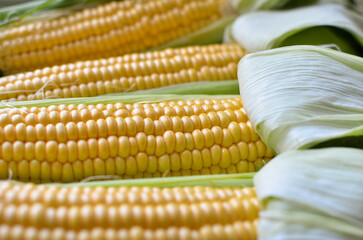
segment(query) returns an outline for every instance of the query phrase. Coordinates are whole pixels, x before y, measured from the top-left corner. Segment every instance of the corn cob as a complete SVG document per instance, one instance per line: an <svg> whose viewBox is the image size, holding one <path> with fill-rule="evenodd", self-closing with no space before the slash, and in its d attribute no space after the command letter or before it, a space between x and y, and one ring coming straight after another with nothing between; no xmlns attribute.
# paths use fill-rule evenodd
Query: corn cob
<svg viewBox="0 0 363 240"><path fill-rule="evenodd" d="M81 62L45 68L30 72L0 78L0 100L10 99L11 100L28 100L49 98L78 97L85 97L120 92L129 92L137 90L142 90L189 82L202 81L210 81L236 79L238 62L245 53L241 47L233 44L229 45L215 45L190 47L128 55L120 57Z"/></svg>
<svg viewBox="0 0 363 240"><path fill-rule="evenodd" d="M222 17L221 8L221 1L211 0L126 0L113 2L76 12L70 15L49 21L39 22L7 28L0 34L0 69L7 71L21 71L35 69L46 66L72 62L84 59L94 59L104 57L115 56L151 48L162 44L213 23Z"/></svg>
<svg viewBox="0 0 363 240"><path fill-rule="evenodd" d="M253 172L270 160L273 154L264 144L254 130L246 115L239 97L220 99L212 99L168 101L126 104L121 102L95 105L75 104L52 105L47 107L37 107L7 108L1 109L0 120L0 180L10 177L23 181L60 182L71 182L97 175L116 175L123 178L150 178L150 177ZM47 101L41 100L41 105Z"/></svg>
<svg viewBox="0 0 363 240"><path fill-rule="evenodd" d="M253 188L209 187L178 187L168 188L146 187L81 187L77 186L68 188L52 186L37 186L32 184L18 185L4 182L0 184L0 239L6 240L17 239L108 239L217 239L256 239L256 226L258 219L259 204Z"/></svg>

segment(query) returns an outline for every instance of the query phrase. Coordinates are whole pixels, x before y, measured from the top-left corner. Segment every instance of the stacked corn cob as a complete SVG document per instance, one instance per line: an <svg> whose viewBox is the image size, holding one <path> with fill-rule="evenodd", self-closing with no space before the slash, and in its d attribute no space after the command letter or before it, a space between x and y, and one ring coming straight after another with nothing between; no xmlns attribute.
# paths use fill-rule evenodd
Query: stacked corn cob
<svg viewBox="0 0 363 240"><path fill-rule="evenodd" d="M28 70L46 66L71 62L83 59L94 59L102 57L115 56L155 47L206 26L214 22L222 17L221 6L223 1L209 0L147 0L125 0L101 5L95 8L87 9L68 16L46 22L38 22L11 28L4 30L0 36L0 69L7 72Z"/></svg>
<svg viewBox="0 0 363 240"><path fill-rule="evenodd" d="M256 227L259 205L253 188L239 188L183 187L165 188L137 187L83 188L79 187L61 188L53 186L17 185L2 183L0 187L1 198L0 207L0 227L0 239L7 239L126 239L226 239L256 239Z"/></svg>
<svg viewBox="0 0 363 240"><path fill-rule="evenodd" d="M0 100L18 102L4 103L0 111L0 179L13 179L31 183L0 182L0 239L252 239L256 239L259 205L253 188L245 188L225 179L230 174L254 172L268 162L274 155L255 132L244 110L240 98L233 95L219 96L200 95L196 96L166 95L126 95L127 92L153 89L187 83L233 80L237 78L237 63L246 53L239 45L221 45L193 46L140 53L135 52L159 46L215 22L223 17L222 8L224 1L216 0L142 0L132 1L126 0L106 4L47 22L33 23L3 29L0 39L0 69L7 73L22 72L0 78ZM35 183L90 181L111 178L124 179L119 181L82 183L71 185L35 185ZM210 175L210 179L203 183L188 175ZM124 92L123 96L96 96ZM136 180L123 180L143 177L136 188ZM164 187L160 182L171 184ZM251 175L237 175L243 178ZM186 182L197 186L192 188Z"/></svg>
<svg viewBox="0 0 363 240"><path fill-rule="evenodd" d="M26 100L56 98L82 97L86 97L119 92L130 92L140 90L150 89L191 82L228 80L237 78L237 65L240 58L244 56L245 52L239 45L221 45L216 45L200 46L181 48L127 55L90 61L82 61L70 64L58 65L24 73L6 76L0 79L0 100Z"/></svg>
<svg viewBox="0 0 363 240"><path fill-rule="evenodd" d="M146 178L150 177L251 172L255 171L269 161L273 155L255 132L245 113L239 97L222 99L209 98L202 100L187 100L126 104L122 103L89 105L82 104L56 105L41 107L3 108L0 117L0 140L1 144L0 177L3 179L8 177L11 169L12 178L24 181L77 181L96 175L117 175L123 178Z"/></svg>

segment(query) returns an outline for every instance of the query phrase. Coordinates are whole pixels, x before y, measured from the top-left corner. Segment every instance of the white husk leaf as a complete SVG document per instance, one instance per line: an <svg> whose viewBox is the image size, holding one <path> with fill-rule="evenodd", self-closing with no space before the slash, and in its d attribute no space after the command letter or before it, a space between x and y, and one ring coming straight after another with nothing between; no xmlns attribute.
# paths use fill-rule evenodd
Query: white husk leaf
<svg viewBox="0 0 363 240"><path fill-rule="evenodd" d="M291 151L279 155L256 174L254 181L258 198L263 204L260 214L259 239L279 240L308 239L332 240L337 239L363 239L363 150L348 148L325 148L327 149Z"/></svg>
<svg viewBox="0 0 363 240"><path fill-rule="evenodd" d="M281 11L262 11L241 15L230 27L226 29L225 35L229 37L224 39L228 42L237 42L249 52L255 52L278 47L284 40L293 35L306 29L319 26L328 26L340 28L352 34L359 43L363 46L363 16L353 11L346 9L344 6L336 4L323 4L289 10Z"/></svg>
<svg viewBox="0 0 363 240"><path fill-rule="evenodd" d="M281 153L289 150L307 148L322 142L347 136L363 136L363 58L320 47L310 46L291 46L246 55L239 63L238 70L238 76L241 98L247 114L255 129L267 145L277 153Z"/></svg>

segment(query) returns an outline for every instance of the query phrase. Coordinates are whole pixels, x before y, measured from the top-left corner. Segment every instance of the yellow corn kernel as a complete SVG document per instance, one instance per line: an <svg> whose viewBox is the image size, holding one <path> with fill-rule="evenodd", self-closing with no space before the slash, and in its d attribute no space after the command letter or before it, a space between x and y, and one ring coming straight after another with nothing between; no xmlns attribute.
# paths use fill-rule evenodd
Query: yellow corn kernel
<svg viewBox="0 0 363 240"><path fill-rule="evenodd" d="M15 179L35 182L72 181L79 181L88 177L109 175L121 178L138 178L148 176L152 177L203 174L209 173L216 174L257 171L274 156L274 155L260 139L250 141L259 136L252 130L247 118L230 117L238 111L243 112L243 108L239 98L174 101L126 104L121 103L88 105L63 104L40 108L36 107L27 108L22 106L23 122L13 121L11 117L17 115L21 109L11 108L1 109L1 115L10 117L4 126L0 126L0 133L6 133L12 128L15 135L11 138L0 138L2 163L3 167L0 174L1 179L8 179L11 170L16 172L11 176ZM76 111L90 114L89 118L67 117L68 113ZM55 112L59 113L61 117L48 122L43 119ZM152 120L141 112L156 112L159 120ZM174 131L174 122L178 125L179 132ZM119 110L123 110L123 116L117 115ZM35 118L34 114L41 114L42 118ZM197 129L203 125L210 128ZM178 117L178 121L173 121L174 117ZM237 122L239 118L245 122ZM212 124L205 124L208 120ZM179 109L190 109L185 111ZM215 121L216 116L219 120Z"/></svg>
<svg viewBox="0 0 363 240"><path fill-rule="evenodd" d="M37 186L32 184L18 185L4 182L0 184L2 195L0 203L0 239L56 239L60 238L91 239L199 239L257 239L256 229L260 207L253 188L207 187L185 187L163 188L137 187L98 187L94 188L74 186L65 188L53 186Z"/></svg>
<svg viewBox="0 0 363 240"><path fill-rule="evenodd" d="M4 30L0 38L0 43L5 52L4 57L8 60L2 64L1 68L9 71L35 68L41 66L75 61L75 60L93 57L104 57L138 51L149 48L154 47L213 23L221 17L221 3L210 0L205 0L196 2L172 0L166 3L153 0L143 1L144 0L134 1L128 0L117 4L107 3L94 8L85 9L66 16L49 21L31 23L15 27L11 27ZM64 64L60 67L37 71L33 75L40 77L42 73L57 70L64 70L80 66L95 66L90 62L68 66ZM97 66L104 66L102 75L115 75L109 72L105 64L118 62L116 60L104 61ZM62 80L68 81L78 74L66 74ZM138 73L145 70L131 66L133 72ZM161 53L141 58L142 59L160 57ZM140 58L132 54L128 59L140 59ZM18 85L8 85L9 89L15 89ZM173 53L167 52L164 56L171 57ZM188 53L197 53L188 48Z"/></svg>
<svg viewBox="0 0 363 240"><path fill-rule="evenodd" d="M236 71L238 62L246 53L242 48L234 44L219 44L214 45L199 46L176 49L169 49L150 53L158 56L148 61L147 57L148 53L142 53L113 58L80 62L40 69L24 74L11 75L0 78L1 100L28 100L50 98L64 98L102 95L107 93L128 92L196 81L193 77L189 75L190 71L199 76L197 81L228 80L237 78ZM117 109L116 116L140 117L142 119L146 116L154 120L159 119L164 125L165 129L171 130L172 116L180 116L185 115L189 116L191 121L185 122L181 119L186 128L191 130L195 129L210 128L211 124L215 123L216 119L210 120L207 114L213 107L202 105L185 109L174 106L165 106L154 111L138 108L128 112L127 109ZM83 109L79 112L74 109L64 109L56 113L40 111L33 112L25 117L18 113L4 117L0 120L0 124L5 125L9 122L18 123L25 122L29 124L41 123L42 126L59 121L63 123L79 120L96 120L111 113L115 109L95 109ZM235 121L237 117L245 122L244 112L235 112L229 108L235 108L235 104L223 102L213 108L220 112L216 116L224 128L231 120ZM107 128L110 122L104 120L96 123L101 127ZM75 134L74 125L65 128L70 135ZM196 56L200 56L199 66L188 63L195 62ZM15 90L12 86L15 82L18 86ZM5 138L14 136L6 133ZM7 129L7 132L14 132L14 129ZM195 114L187 115L190 110ZM134 126L127 130L134 131ZM202 58L199 52L204 52ZM226 70L228 75L222 75ZM161 116L160 111L166 116ZM88 124L96 124L94 121ZM6 61L0 61L0 69L1 63Z"/></svg>

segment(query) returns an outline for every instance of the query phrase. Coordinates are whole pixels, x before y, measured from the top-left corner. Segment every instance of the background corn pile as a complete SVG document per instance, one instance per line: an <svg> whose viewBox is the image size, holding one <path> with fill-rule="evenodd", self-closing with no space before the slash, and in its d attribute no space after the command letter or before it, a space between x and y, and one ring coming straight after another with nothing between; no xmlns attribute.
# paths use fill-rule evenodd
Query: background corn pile
<svg viewBox="0 0 363 240"><path fill-rule="evenodd" d="M295 111L294 100L275 104L276 98L295 96L300 99L298 89L290 75L305 76L275 66L280 59L248 65L250 60L259 57L259 51L286 45L299 45L296 39L309 42L317 32L306 32L306 36L273 41L267 49L261 49L269 39L268 26L265 34L258 35L263 24L250 27L253 31L237 29L248 28L255 20L240 20L259 10L280 8L289 11L300 5L310 5L314 2L222 0L67 0L39 0L17 5L15 1L0 3L0 239L250 239L279 239L266 237L266 210L268 200L262 199L261 189L272 180L268 178L255 189L253 179L256 173L273 166L275 156L293 144L299 145L296 149L318 146L326 140L314 139L306 144L304 131L289 131L290 125L298 125L300 113ZM341 40L334 33L325 35L344 50L361 52L360 33L356 27L349 28ZM287 66L301 60L303 56L290 57L283 65ZM306 114L301 118L308 119L311 102L302 104ZM353 142L361 142L360 135L355 132ZM275 87L279 87L287 93L281 96ZM267 82L274 75L280 80ZM275 56L272 50L266 58ZM257 90L264 89L266 97Z"/></svg>

